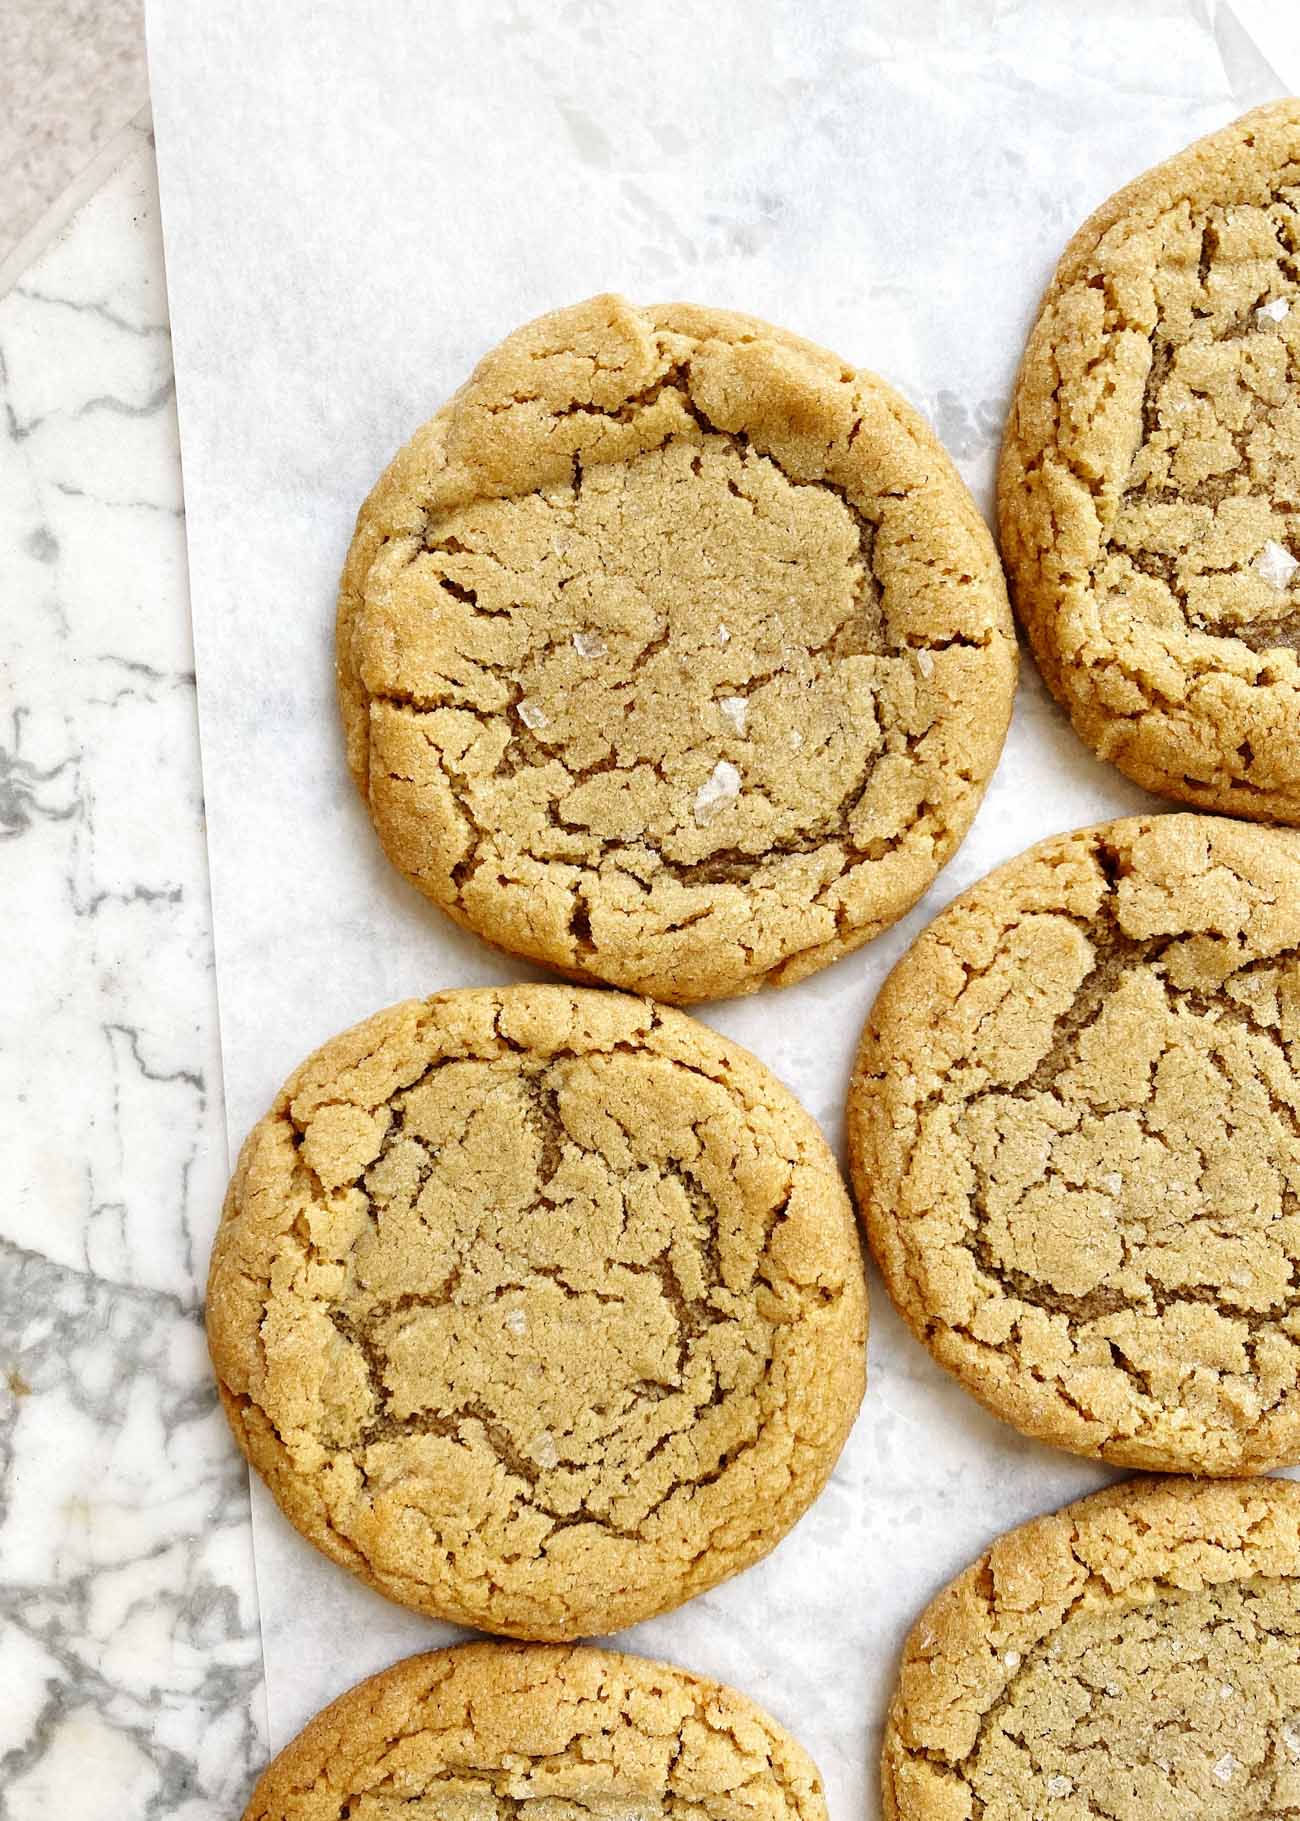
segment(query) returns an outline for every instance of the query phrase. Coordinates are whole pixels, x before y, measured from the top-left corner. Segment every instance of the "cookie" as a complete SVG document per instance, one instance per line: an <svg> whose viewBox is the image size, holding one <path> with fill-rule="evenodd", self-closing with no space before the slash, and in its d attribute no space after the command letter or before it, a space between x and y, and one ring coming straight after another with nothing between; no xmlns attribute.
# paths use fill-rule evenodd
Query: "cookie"
<svg viewBox="0 0 1300 1821"><path fill-rule="evenodd" d="M621 995L551 985L453 992L392 1007L327 1044L297 1070L245 1144L232 1182L209 1273L208 1333L223 1400L237 1438L291 1522L326 1554L393 1599L439 1617L518 1637L559 1639L610 1632L683 1602L764 1556L817 1496L839 1453L863 1393L866 1292L853 1213L830 1152L812 1119L753 1057L683 1014Z"/></svg>
<svg viewBox="0 0 1300 1821"><path fill-rule="evenodd" d="M854 1182L875 1255L899 1311L937 1359L997 1415L1039 1440L1121 1465L1231 1475L1300 1459L1300 834L1180 813L1119 821L1045 841L982 880L929 926L886 981L865 1028L849 1096L850 1149Z"/></svg>
<svg viewBox="0 0 1300 1821"><path fill-rule="evenodd" d="M544 1821L573 1821L585 1815L621 1821L673 1814L722 1821L826 1821L827 1809L817 1769L800 1745L764 1712L732 1689L662 1663L600 1649L480 1643L410 1658L357 1686L315 1717L268 1768L253 1793L243 1821L394 1821L399 1816L540 1817Z"/></svg>
<svg viewBox="0 0 1300 1821"><path fill-rule="evenodd" d="M640 310L610 295L543 317L509 337L395 459L362 508L339 592L337 676L350 765L389 857L437 906L493 944L568 974L685 1002L792 982L861 945L920 897L966 831L1001 750L1017 663L1003 576L990 538L955 470L925 423L879 379L756 319L682 305Z"/></svg>
<svg viewBox="0 0 1300 1821"><path fill-rule="evenodd" d="M1141 785L1199 807L1254 819L1300 823L1300 100L1258 109L1136 180L1093 215L1068 246L1045 297L1018 378L1000 463L999 518L1012 595L1046 681L1086 743Z"/></svg>
<svg viewBox="0 0 1300 1821"><path fill-rule="evenodd" d="M885 1821L964 1821L982 1815L1002 1821L1170 1821L1174 1817L1260 1817L1295 1813L1300 1804L1300 1487L1283 1481L1213 1482L1175 1479L1126 1481L1004 1535L929 1606L907 1640L885 1732L881 1778Z"/></svg>

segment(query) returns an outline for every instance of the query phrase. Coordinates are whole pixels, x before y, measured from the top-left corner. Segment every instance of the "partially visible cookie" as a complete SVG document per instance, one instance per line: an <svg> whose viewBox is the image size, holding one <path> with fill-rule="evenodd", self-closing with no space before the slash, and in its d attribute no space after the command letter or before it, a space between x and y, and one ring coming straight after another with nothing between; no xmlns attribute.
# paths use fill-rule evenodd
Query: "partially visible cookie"
<svg viewBox="0 0 1300 1821"><path fill-rule="evenodd" d="M481 1643L409 1658L354 1688L313 1719L267 1769L254 1791L243 1821L417 1821L417 1817L467 1821L633 1821L674 1815L721 1821L827 1821L820 1775L806 1753L784 1729L735 1690L661 1663L599 1649Z"/></svg>
<svg viewBox="0 0 1300 1821"><path fill-rule="evenodd" d="M333 1040L297 1070L243 1148L213 1249L207 1327L224 1403L237 1438L292 1523L329 1556L390 1597L433 1615L520 1637L561 1638L607 1633L675 1605L754 1562L774 1546L821 1490L851 1426L865 1384L865 1284L853 1213L832 1156L813 1120L753 1057L683 1014L618 994L554 986L461 991L397 1005Z"/></svg>
<svg viewBox="0 0 1300 1821"><path fill-rule="evenodd" d="M1140 784L1197 806L1255 819L1300 823L1300 101L1290 99L1256 110L1137 179L1092 216L1070 242L1043 301L1020 371L1002 452L999 491L1001 537L1015 601L1046 680L1086 742Z"/></svg>
<svg viewBox="0 0 1300 1821"><path fill-rule="evenodd" d="M1300 1461L1300 834L1186 814L1122 820L1047 840L988 876L936 918L889 976L867 1021L849 1094L852 1175L875 1255L899 1311L938 1360L995 1413L1035 1438L1121 1465L1226 1475Z"/></svg>
<svg viewBox="0 0 1300 1821"><path fill-rule="evenodd" d="M1214 1482L1174 1479L1124 1482L1003 1536L926 1609L907 1641L885 1732L881 1774L886 1821L1090 1821L1170 1821L1187 1815L1233 1821L1294 1814L1300 1806L1300 1487L1282 1481Z"/></svg>
<svg viewBox="0 0 1300 1821"><path fill-rule="evenodd" d="M1000 563L966 489L928 426L883 381L753 318L679 304L641 310L608 295L539 319L509 337L396 458L362 508L341 584L337 626L338 684L351 768L389 857L436 905L494 944L572 975L684 1002L795 981L878 934L921 895L967 830L1002 747L1016 676L1016 652Z"/></svg>

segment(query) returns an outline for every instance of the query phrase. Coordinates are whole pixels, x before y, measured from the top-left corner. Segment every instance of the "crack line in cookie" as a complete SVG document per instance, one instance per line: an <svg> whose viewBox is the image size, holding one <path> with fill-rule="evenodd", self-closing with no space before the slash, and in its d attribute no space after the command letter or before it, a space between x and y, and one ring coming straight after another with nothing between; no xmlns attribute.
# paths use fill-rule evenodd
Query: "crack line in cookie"
<svg viewBox="0 0 1300 1821"><path fill-rule="evenodd" d="M359 779L390 857L455 918L547 963L676 999L710 996L762 976L812 968L894 919L964 831L992 760L991 739L972 725L968 684L987 667L989 731L1000 737L1013 656L977 518L937 448L925 473L926 435L894 409L884 387L811 351L805 369L777 336L734 396L716 377L746 340L721 316L714 331L682 332L644 319L646 383L623 399L564 400L576 372L570 354L540 389L507 383L510 358L440 414L426 478L402 473L399 514L365 515L340 620L341 685ZM859 485L848 457L864 428L888 453L869 458ZM440 462L457 475L438 495Z"/></svg>
<svg viewBox="0 0 1300 1821"><path fill-rule="evenodd" d="M660 1159L661 1172L680 1186L692 1227L676 1229L660 1250L644 1261L619 1260L611 1267L621 1279L655 1278L675 1329L675 1382L636 1377L625 1381L609 1417L603 1444L616 1455L634 1445L638 1412L672 1398L684 1400L680 1415L642 1451L641 1476L658 1456L692 1442L704 1414L744 1391L734 1383L724 1388L716 1365L698 1347L714 1329L723 1334L744 1317L739 1298L726 1284L718 1242L719 1213L696 1176L679 1159ZM374 1406L351 1446L363 1450L407 1435L424 1434L487 1447L523 1488L528 1505L561 1527L592 1522L618 1535L634 1537L686 1482L675 1476L636 1516L635 1523L620 1523L610 1514L614 1502L627 1503L628 1493L602 1492L599 1472L576 1508L545 1496L543 1474L566 1471L562 1451L569 1437L547 1431L540 1459L482 1399L468 1398L450 1407L392 1411L391 1344L402 1332L389 1330L393 1318L415 1311L455 1306L462 1294L463 1261L459 1259L440 1289L407 1290L354 1313L335 1305L328 1317L339 1336L361 1355ZM392 1122L378 1154L357 1187L365 1195L367 1220L382 1245L382 1217L392 1204L382 1198L379 1182L399 1150L413 1163L412 1146L419 1152L415 1192L406 1199L412 1207L429 1186L437 1154L406 1131L405 1109L443 1070L464 1066L459 1058L434 1062L392 1102ZM560 1205L547 1194L569 1152L580 1150L559 1114L553 1063L528 1079L523 1116L539 1138L536 1197L512 1216L516 1226ZM548 1281L569 1301L589 1300L623 1310L626 1298L587 1283L575 1287L562 1268L532 1262L518 1279L496 1285L488 1302L462 1305L499 1311L512 1295L533 1296ZM771 1362L771 1329L763 1346L753 1334L729 1352L731 1373L752 1376L751 1395L758 1394ZM690 1485L710 1484L756 1440L764 1419L758 1407L741 1436L732 1438L713 1465L688 1472ZM765 1274L771 1239L788 1203L788 1192L767 1212L747 1291ZM685 1232L697 1253L701 1283L688 1295L672 1259ZM300 1232L305 1249L320 1258L319 1248ZM581 1453L600 1443L590 1438L575 1445ZM509 1313L502 1311L499 1323L509 1331ZM363 1458L362 1479L373 1478Z"/></svg>
<svg viewBox="0 0 1300 1821"><path fill-rule="evenodd" d="M1300 1101L1293 1062L1300 988L1300 947L1282 940L1260 952L1253 936L1196 932L1129 933L1119 895L1132 854L1099 841L1092 855L1102 887L1093 912L1053 906L1050 887L1030 885L1033 914L1011 906L981 967L944 943L965 979L941 995L952 1006L996 969L1007 968L1004 987L970 1001L972 1013L939 1041L946 1060L912 1103L896 1187L871 1216L889 1230L884 1256L896 1297L933 1350L1009 1419L1043 1434L1050 1399L1073 1413L1068 1433L1082 1446L1076 1416L1096 1440L1085 1450L1137 1464L1167 1462L1121 1452L1132 1441L1166 1444L1169 1418L1176 1418L1201 1471L1223 1471L1251 1456L1252 1439L1300 1384ZM858 1092L891 1094L913 1078L890 1073L891 1022L905 1009L899 1000L871 1030L881 1073L860 1066ZM1056 968L1067 972L1024 1053L1008 1019L1017 1000L1030 1017L1032 998ZM1005 1065L980 1031L995 1011L1012 1044ZM1289 865L1284 837L1275 856L1262 852L1239 863L1254 893L1253 865ZM861 1191L872 1169L870 1144L855 1165ZM1157 878L1177 848L1152 848ZM1083 953L1051 930L1076 932L1088 945Z"/></svg>

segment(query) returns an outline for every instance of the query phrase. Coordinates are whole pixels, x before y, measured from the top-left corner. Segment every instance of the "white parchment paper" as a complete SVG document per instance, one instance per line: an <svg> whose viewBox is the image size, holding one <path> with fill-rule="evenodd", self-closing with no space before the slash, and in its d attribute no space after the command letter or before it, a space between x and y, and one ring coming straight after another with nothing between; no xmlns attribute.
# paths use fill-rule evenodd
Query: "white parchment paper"
<svg viewBox="0 0 1300 1821"><path fill-rule="evenodd" d="M1083 215L1132 174L1283 87L1235 13L1211 0L884 0L274 0L155 1L148 20L181 422L226 1085L233 1148L307 1050L385 1002L439 988L522 976L408 889L384 860L345 772L331 676L334 588L358 503L393 450L507 330L540 311L609 287L645 302L679 297L756 312L882 372L930 416L986 508L997 438L1021 345L1055 256ZM792 1727L818 1758L838 1821L865 1813L898 1644L926 1599L1000 1530L1100 1483L1102 1470L1015 1437L944 1378L873 1287L869 1386L863 1412L828 1491L776 1553L749 1573L621 1641L739 1685ZM868 949L789 991L704 1008L701 1015L759 1053L839 1141L847 1068L861 1021L884 973L925 920L972 879L1041 835L1142 806L1146 800L1077 742L1026 659L1013 733L974 832L918 911ZM360 1675L455 1634L370 1595L295 1537L257 1487L257 1560L274 1744Z"/></svg>

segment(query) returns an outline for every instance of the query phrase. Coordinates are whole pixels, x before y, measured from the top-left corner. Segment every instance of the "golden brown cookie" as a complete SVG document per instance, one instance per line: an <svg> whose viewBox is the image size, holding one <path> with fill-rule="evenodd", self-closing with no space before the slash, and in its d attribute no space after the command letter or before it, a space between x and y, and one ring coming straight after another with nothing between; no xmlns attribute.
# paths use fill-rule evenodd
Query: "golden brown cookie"
<svg viewBox="0 0 1300 1821"><path fill-rule="evenodd" d="M1015 681L1016 653L1000 565L967 491L927 425L881 380L756 319L682 305L640 310L608 295L537 320L508 338L394 460L361 510L338 601L338 683L351 767L389 857L436 905L495 945L571 974L685 1002L796 980L872 938L918 899L965 833L1002 748Z"/></svg>
<svg viewBox="0 0 1300 1821"><path fill-rule="evenodd" d="M933 1355L995 1413L1036 1438L1122 1465L1231 1475L1300 1459L1300 834L1182 814L1122 820L1045 841L982 880L929 926L887 979L865 1028L849 1098L850 1153L855 1184L875 1255L899 1310Z"/></svg>
<svg viewBox="0 0 1300 1821"><path fill-rule="evenodd" d="M1300 101L1288 100L1253 112L1138 179L1101 208L1072 239L1049 287L1023 360L1003 446L999 484L1001 538L1015 602L1046 680L1085 741L1140 784L1201 807L1257 819L1300 823Z"/></svg>
<svg viewBox="0 0 1300 1821"><path fill-rule="evenodd" d="M1004 1535L927 1608L908 1638L885 1733L881 1773L885 1821L1089 1821L1253 1820L1300 1810L1300 1487L1277 1480L1214 1482L1173 1479L1127 1481Z"/></svg>
<svg viewBox="0 0 1300 1821"><path fill-rule="evenodd" d="M753 1057L683 1014L618 994L550 985L454 992L394 1006L327 1044L296 1071L242 1149L216 1242L209 1281L208 1332L224 1403L238 1439L292 1523L329 1556L392 1598L434 1615L519 1637L564 1638L611 1631L678 1604L766 1555L818 1494L850 1429L864 1386L865 1286L853 1214L832 1157L813 1120Z"/></svg>
<svg viewBox="0 0 1300 1821"><path fill-rule="evenodd" d="M268 1768L253 1793L243 1821L415 1821L436 1816L442 1821L644 1821L669 1815L711 1821L826 1821L827 1811L819 1773L802 1747L764 1712L732 1689L665 1664L601 1649L480 1643L407 1659L354 1688L313 1719Z"/></svg>

